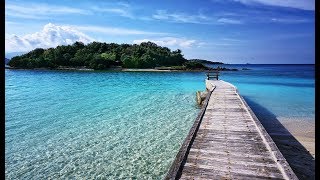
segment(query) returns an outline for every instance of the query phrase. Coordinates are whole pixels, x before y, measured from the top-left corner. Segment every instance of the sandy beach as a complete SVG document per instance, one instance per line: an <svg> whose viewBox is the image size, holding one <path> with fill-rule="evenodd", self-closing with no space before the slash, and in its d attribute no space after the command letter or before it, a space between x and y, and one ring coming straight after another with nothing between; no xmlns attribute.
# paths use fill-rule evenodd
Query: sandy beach
<svg viewBox="0 0 320 180"><path fill-rule="evenodd" d="M310 153L314 158L315 156L315 123L311 121L308 119L288 119L282 118L284 119L280 119L281 122L284 127L301 143Z"/></svg>
<svg viewBox="0 0 320 180"><path fill-rule="evenodd" d="M264 121L267 120L262 118L260 119L264 122L263 124L266 129L287 161L298 177L300 179L315 179L315 126L313 121L309 119L287 118L278 117L274 119L273 118L267 119L270 120L269 122Z"/></svg>

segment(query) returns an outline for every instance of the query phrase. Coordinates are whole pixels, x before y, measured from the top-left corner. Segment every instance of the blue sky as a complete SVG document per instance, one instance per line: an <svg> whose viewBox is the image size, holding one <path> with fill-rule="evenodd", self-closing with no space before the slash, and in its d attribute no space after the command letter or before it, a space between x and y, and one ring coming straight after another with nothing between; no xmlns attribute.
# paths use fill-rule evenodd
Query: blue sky
<svg viewBox="0 0 320 180"><path fill-rule="evenodd" d="M146 41L152 41L162 46L166 46L174 50L180 48L187 59L196 58L233 63L315 63L314 0L202 0L198 2L185 0L172 1L167 0L157 1L129 0L123 1L81 0L77 1L71 0L64 0L46 1L40 0L24 1L6 0L5 9L6 28L5 26L6 53L28 51L38 47L48 48L63 44L69 44L79 40L88 43L94 41L137 44Z"/></svg>

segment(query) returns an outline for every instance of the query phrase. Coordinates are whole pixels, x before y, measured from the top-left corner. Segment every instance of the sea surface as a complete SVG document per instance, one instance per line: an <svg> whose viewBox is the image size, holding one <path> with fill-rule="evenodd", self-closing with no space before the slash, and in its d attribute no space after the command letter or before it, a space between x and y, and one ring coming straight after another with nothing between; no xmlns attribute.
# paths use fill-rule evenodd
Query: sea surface
<svg viewBox="0 0 320 180"><path fill-rule="evenodd" d="M144 179L163 179L176 155L200 109L196 103L196 90L205 91L205 72L87 72L36 70L5 70L5 173L6 179L66 179L94 178L117 179L129 178ZM255 105L262 107L282 121L307 121L314 124L315 118L315 94L314 65L223 65L224 67L241 68L245 67L251 69L228 72L221 72L221 79L234 84L244 98L250 102L249 104L256 114L261 113Z"/></svg>

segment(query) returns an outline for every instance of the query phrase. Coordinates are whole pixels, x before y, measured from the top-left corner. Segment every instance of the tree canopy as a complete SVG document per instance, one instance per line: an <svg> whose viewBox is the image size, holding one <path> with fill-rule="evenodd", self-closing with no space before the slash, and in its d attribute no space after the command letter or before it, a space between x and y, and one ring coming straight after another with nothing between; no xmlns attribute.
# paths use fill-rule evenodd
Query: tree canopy
<svg viewBox="0 0 320 180"><path fill-rule="evenodd" d="M180 49L173 51L166 47L162 47L152 42L144 42L139 45L135 44L123 44L109 43L93 42L86 45L80 42L76 42L71 45L62 45L55 48L41 49L43 48L37 48L23 55L13 57L9 63L10 67L21 68L57 68L60 66L76 67L83 66L94 69L100 70L109 68L112 66L121 66L125 68L152 68L160 66L183 66L188 61L184 58Z"/></svg>
<svg viewBox="0 0 320 180"><path fill-rule="evenodd" d="M225 64L221 62L207 60L201 59L189 59L189 61L193 61L205 64Z"/></svg>

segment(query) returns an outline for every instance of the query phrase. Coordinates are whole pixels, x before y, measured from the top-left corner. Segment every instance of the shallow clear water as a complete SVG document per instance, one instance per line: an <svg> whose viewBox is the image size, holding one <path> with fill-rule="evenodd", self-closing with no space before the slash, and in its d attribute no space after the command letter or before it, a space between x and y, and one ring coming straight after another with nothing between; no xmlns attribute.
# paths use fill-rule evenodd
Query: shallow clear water
<svg viewBox="0 0 320 180"><path fill-rule="evenodd" d="M156 179L162 179L170 166L199 111L195 99L195 91L205 89L204 80L204 73L153 72L80 72L15 70L6 70L5 115L6 119L5 130L5 162L6 178L11 179L23 178L28 179L58 178L103 177L109 179L119 178ZM221 79L228 81L237 86L241 95L250 100L264 107L278 117L289 118L298 118L314 122L314 66L249 65L228 65L235 67L247 67L252 70L233 72L221 72Z"/></svg>

